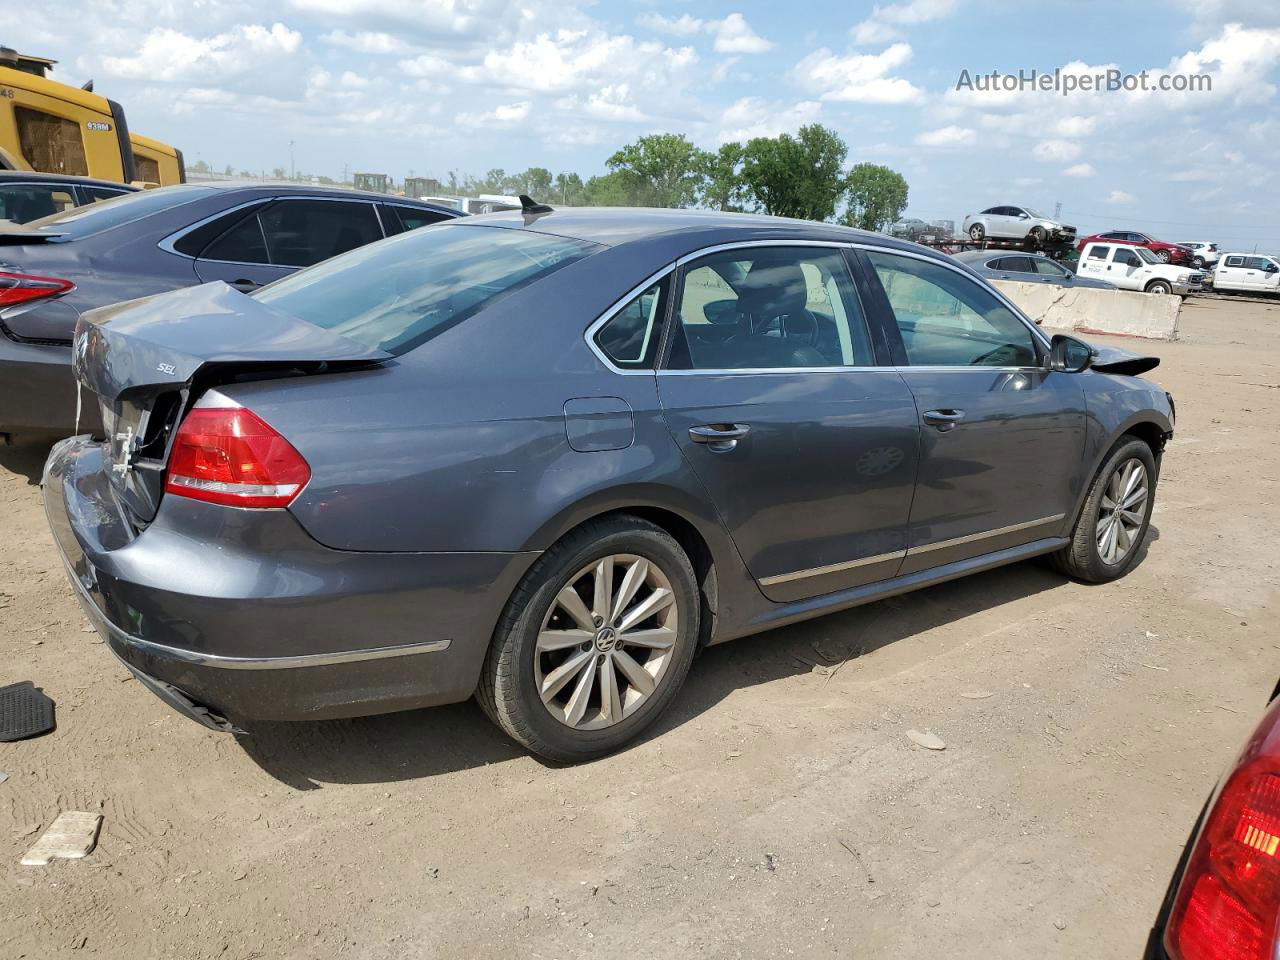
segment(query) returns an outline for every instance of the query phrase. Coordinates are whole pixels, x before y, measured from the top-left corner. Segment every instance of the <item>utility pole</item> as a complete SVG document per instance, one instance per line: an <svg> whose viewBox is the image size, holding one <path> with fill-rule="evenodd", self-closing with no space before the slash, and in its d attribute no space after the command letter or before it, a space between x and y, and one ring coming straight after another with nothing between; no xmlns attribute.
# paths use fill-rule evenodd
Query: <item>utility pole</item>
<svg viewBox="0 0 1280 960"><path fill-rule="evenodd" d="M296 171L294 159L294 147L295 141L291 139L289 142L290 156L290 180L296 180Z"/></svg>
<svg viewBox="0 0 1280 960"><path fill-rule="evenodd" d="M1057 201L1055 206L1054 220L1060 220L1062 205L1062 201Z"/></svg>

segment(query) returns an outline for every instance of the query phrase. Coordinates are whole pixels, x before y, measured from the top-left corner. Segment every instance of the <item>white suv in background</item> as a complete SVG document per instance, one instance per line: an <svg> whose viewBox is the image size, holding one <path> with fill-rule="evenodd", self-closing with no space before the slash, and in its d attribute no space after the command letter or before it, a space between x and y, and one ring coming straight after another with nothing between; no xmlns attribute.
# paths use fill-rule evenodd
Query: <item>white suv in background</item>
<svg viewBox="0 0 1280 960"><path fill-rule="evenodd" d="M1217 243L1199 241L1189 242L1178 241L1178 245L1192 250L1192 264L1195 268L1212 270L1221 257Z"/></svg>
<svg viewBox="0 0 1280 960"><path fill-rule="evenodd" d="M1031 239L1036 246L1042 246L1049 241L1060 241L1074 245L1076 237L1076 227L1067 226L1027 207L997 206L986 209L978 214L967 214L963 223L963 230L973 242L979 243L988 238L1013 239Z"/></svg>
<svg viewBox="0 0 1280 960"><path fill-rule="evenodd" d="M1084 247L1077 265L1077 275L1107 281L1123 289L1155 293L1184 295L1202 290L1203 273L1164 263L1148 249L1138 246L1091 242Z"/></svg>
<svg viewBox="0 0 1280 960"><path fill-rule="evenodd" d="M1220 259L1213 275L1214 290L1225 289L1266 293L1280 293L1280 259L1265 255L1230 253Z"/></svg>

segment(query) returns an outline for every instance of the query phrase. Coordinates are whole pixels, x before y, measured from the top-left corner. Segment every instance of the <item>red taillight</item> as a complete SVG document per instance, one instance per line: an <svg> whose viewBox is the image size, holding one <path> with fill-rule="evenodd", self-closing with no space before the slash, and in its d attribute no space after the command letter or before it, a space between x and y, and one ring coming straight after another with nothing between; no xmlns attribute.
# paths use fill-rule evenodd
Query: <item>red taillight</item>
<svg viewBox="0 0 1280 960"><path fill-rule="evenodd" d="M286 507L310 480L310 467L295 448L282 436L254 413L243 407L197 408L189 413L177 432L169 462L165 488L167 493L218 504L242 507Z"/></svg>
<svg viewBox="0 0 1280 960"><path fill-rule="evenodd" d="M1280 728L1280 704L1270 710L1209 812L1189 860L1165 934L1166 951L1173 960L1272 960L1276 955L1278 926L1280 921Z"/></svg>
<svg viewBox="0 0 1280 960"><path fill-rule="evenodd" d="M0 272L0 308L45 298L58 296L74 289L75 285L71 282L64 279L4 272Z"/></svg>

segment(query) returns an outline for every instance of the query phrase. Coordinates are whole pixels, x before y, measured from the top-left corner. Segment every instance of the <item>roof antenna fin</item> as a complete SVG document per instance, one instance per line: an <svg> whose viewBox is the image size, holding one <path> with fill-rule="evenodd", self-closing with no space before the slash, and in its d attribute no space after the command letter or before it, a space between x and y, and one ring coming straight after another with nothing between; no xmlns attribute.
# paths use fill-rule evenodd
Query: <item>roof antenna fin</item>
<svg viewBox="0 0 1280 960"><path fill-rule="evenodd" d="M521 203L521 210L524 215L539 215L553 212L553 208L549 205L538 203L529 196L524 194L520 194L519 199Z"/></svg>

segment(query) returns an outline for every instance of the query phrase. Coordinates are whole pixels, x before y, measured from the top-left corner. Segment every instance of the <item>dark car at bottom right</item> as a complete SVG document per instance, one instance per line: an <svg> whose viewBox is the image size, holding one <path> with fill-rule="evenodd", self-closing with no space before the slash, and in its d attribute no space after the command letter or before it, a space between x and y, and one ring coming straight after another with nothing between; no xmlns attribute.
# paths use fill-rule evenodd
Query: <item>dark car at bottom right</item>
<svg viewBox="0 0 1280 960"><path fill-rule="evenodd" d="M1148 941L1145 960L1271 960L1280 954L1280 684L1273 693L1269 707L1207 802L1177 868Z"/></svg>

